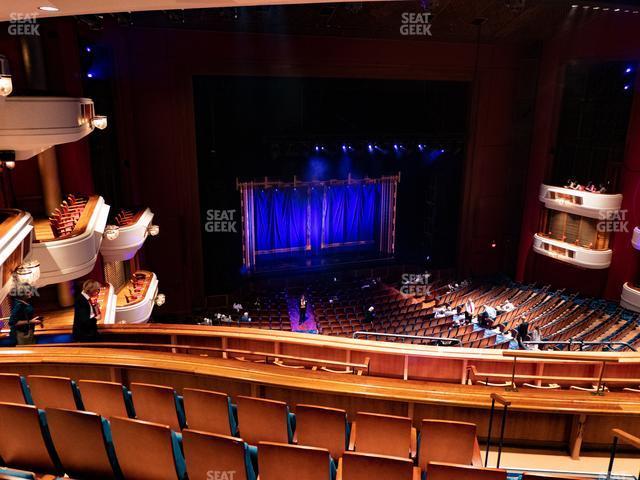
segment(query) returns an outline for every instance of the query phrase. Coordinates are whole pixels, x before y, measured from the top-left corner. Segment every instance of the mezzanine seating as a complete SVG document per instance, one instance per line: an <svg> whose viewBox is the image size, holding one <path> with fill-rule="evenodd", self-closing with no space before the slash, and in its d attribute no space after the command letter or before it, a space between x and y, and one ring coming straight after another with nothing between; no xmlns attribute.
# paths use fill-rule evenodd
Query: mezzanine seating
<svg viewBox="0 0 640 480"><path fill-rule="evenodd" d="M259 456L259 480L279 480L286 479L313 480L329 480L334 478L336 468L328 450L313 447L292 445L268 442L260 442L258 446Z"/></svg>
<svg viewBox="0 0 640 480"><path fill-rule="evenodd" d="M78 380L78 386L82 395L82 400L86 410L97 413L105 417L110 417L115 416L135 418L135 411L133 408L131 392L121 384L113 382L109 382L90 380Z"/></svg>
<svg viewBox="0 0 640 480"><path fill-rule="evenodd" d="M62 409L48 408L45 411L53 443L64 471L73 478L89 478L97 480L108 480L114 478L120 479L122 476L113 446L110 423L99 415L95 413Z"/></svg>
<svg viewBox="0 0 640 480"><path fill-rule="evenodd" d="M288 405L284 402L263 399L243 396L236 397L237 404L239 433L243 439L251 445L256 445L261 441L266 441L280 443L291 443L293 439L293 431L295 427L295 415L290 413Z"/></svg>
<svg viewBox="0 0 640 480"><path fill-rule="evenodd" d="M421 476L419 467L414 467L412 460L396 457L375 455L363 453L349 452L345 452L339 463L336 480L370 480L375 478L401 480L419 480Z"/></svg>
<svg viewBox="0 0 640 480"><path fill-rule="evenodd" d="M25 378L21 375L9 373L0 373L0 402L23 404L32 404L32 398Z"/></svg>
<svg viewBox="0 0 640 480"><path fill-rule="evenodd" d="M184 480L186 476L186 468L178 434L172 430L166 425L120 417L112 417L110 421L113 435L113 441L119 465L125 478L140 480Z"/></svg>
<svg viewBox="0 0 640 480"><path fill-rule="evenodd" d="M297 404L296 409L296 439L301 445L305 445L327 449L334 459L340 458L348 446L345 441L348 437L349 423L348 425L346 410L310 405Z"/></svg>
<svg viewBox="0 0 640 480"><path fill-rule="evenodd" d="M472 467L447 463L431 462L428 465L428 480L507 480L507 474L506 470L500 469L482 468Z"/></svg>
<svg viewBox="0 0 640 480"><path fill-rule="evenodd" d="M184 416L183 398L177 394L173 388L164 386L136 383L131 383L130 388L134 401L136 415L138 419L144 420L149 422L167 425L173 430L178 431L186 426L186 422Z"/></svg>
<svg viewBox="0 0 640 480"><path fill-rule="evenodd" d="M81 397L76 382L68 378L51 376L30 375L27 378L29 388L34 404L42 409L49 408L58 408L72 410L84 410Z"/></svg>
<svg viewBox="0 0 640 480"><path fill-rule="evenodd" d="M257 398L237 396L241 432L244 424L248 434L253 436L252 447L245 443L245 439L191 429L182 429L183 443L181 447L179 431L165 425L132 418L112 417L108 421L96 413L50 408L43 411L32 405L0 404L0 422L9 429L0 429L0 455L7 455L7 466L58 474L63 472L78 479L119 478L119 467L124 477L145 480L185 478L185 469L191 472L191 478L207 478L200 474L213 470L238 472L236 479L255 480L255 466L260 468L260 478L266 480L288 478L296 471L296 478L312 480L332 479L331 454L324 442L332 442L338 452L345 442L348 425L344 411L311 405L297 405L300 424L296 425L286 403ZM421 422L420 445L417 459L395 456L349 451L333 454L342 463L337 478L358 480L375 478L416 479L428 472L427 480L447 478L482 480L504 479L500 470L472 468L480 465L475 424L425 419ZM405 444L406 428L398 428L405 418L359 412L356 418L358 437L357 447L373 441ZM197 402L187 402L187 419L206 416L207 399L219 404L218 421L208 418L214 428L224 430L232 425L233 410L228 395L196 389ZM312 439L310 446L304 440L320 429L324 419L330 419L332 434L323 439ZM166 386L168 394L163 391L158 398L165 408L174 391ZM108 389L123 403L123 387ZM370 439L364 437L368 417L373 417L373 428L369 428ZM297 446L290 440L289 431L297 428ZM285 441L272 443L273 429ZM31 462L30 451L33 445L39 448ZM113 448L109 444L109 424L112 430ZM80 380L78 385L93 387L92 383ZM13 446L14 440L20 440L22 449ZM13 434L18 430L25 430L29 435ZM189 389L185 389L185 398L189 399ZM141 401L148 402L154 397L150 396ZM66 437L71 430L75 435ZM133 403L138 398L134 392Z"/></svg>
<svg viewBox="0 0 640 480"><path fill-rule="evenodd" d="M0 403L0 450L0 456L6 465L11 467L58 475L62 474L63 470L51 438L44 411L32 405L23 405L7 403Z"/></svg>
<svg viewBox="0 0 640 480"><path fill-rule="evenodd" d="M237 435L237 424L235 418L236 414L230 397L226 393L214 392L205 390L185 388L183 394L184 411L189 420L189 428L191 429L214 433L222 435L229 435L233 436Z"/></svg>
<svg viewBox="0 0 640 480"><path fill-rule="evenodd" d="M367 453L405 458L416 458L416 429L412 427L411 418L362 412L358 412L356 419L353 423L351 429L350 450Z"/></svg>
<svg viewBox="0 0 640 480"><path fill-rule="evenodd" d="M183 443L187 470L191 478L198 479L206 479L209 472L215 471L224 472L235 472L234 480L256 480L256 475L250 458L249 447L242 439L238 438L189 429L185 429L183 433Z"/></svg>

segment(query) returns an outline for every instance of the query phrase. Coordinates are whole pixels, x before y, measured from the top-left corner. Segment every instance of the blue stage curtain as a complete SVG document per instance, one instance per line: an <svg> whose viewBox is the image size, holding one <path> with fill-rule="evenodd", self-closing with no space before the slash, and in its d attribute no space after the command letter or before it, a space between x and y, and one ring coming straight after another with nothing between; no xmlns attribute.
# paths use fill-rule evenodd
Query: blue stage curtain
<svg viewBox="0 0 640 480"><path fill-rule="evenodd" d="M324 219L324 246L329 247L374 243L374 227L376 188L375 184L357 184L327 187L323 213Z"/></svg>
<svg viewBox="0 0 640 480"><path fill-rule="evenodd" d="M306 189L296 189L292 188L278 189L269 188L258 191L255 196L256 234L256 254L289 252L304 250L306 246L307 216L307 196Z"/></svg>

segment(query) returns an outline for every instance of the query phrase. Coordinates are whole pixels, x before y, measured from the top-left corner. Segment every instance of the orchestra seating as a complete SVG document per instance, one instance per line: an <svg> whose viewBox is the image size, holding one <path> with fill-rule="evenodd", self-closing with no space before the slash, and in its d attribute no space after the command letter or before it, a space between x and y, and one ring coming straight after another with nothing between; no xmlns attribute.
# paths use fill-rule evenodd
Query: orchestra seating
<svg viewBox="0 0 640 480"><path fill-rule="evenodd" d="M231 436L213 432L228 430L236 414L226 394L196 390L185 390L187 414L183 424L168 425L181 415L174 388L166 386L134 384L130 386L136 413L151 408L167 414L166 422L150 422L140 416L121 416L83 410L50 407L46 405L55 401L52 397L69 398L66 389L50 389L48 397L34 396L35 405L0 402L0 455L8 467L34 471L39 474L66 475L73 479L132 478L143 480L205 478L208 471L236 471L241 478L272 480L290 478L317 480L334 478L337 463L337 478L360 480L378 478L417 480L427 475L427 479L507 479L505 470L482 469L475 424L423 418L418 436L408 419L359 411L350 427L345 411L312 405L298 405L294 416L285 402L242 396L236 396L239 435ZM94 396L93 383L79 380L79 395ZM218 418L208 417L208 398L219 406ZM315 433L321 435L324 419L334 422L322 438L314 438ZM350 428L355 440L347 449L343 448ZM29 388L41 383L41 377L28 376ZM122 384L105 391L120 393L127 390ZM525 475L522 479L562 478ZM21 392L23 384L14 382L12 390ZM70 388L68 379L55 384ZM206 417L211 429L201 422ZM419 449L410 451L418 440Z"/></svg>
<svg viewBox="0 0 640 480"><path fill-rule="evenodd" d="M586 345L581 349L592 351L612 350L619 351L640 346L639 314L621 308L615 304L592 298L585 298L560 290L554 291L547 287L509 283L463 282L457 286L434 284L428 296L402 294L402 288L371 279L336 282L316 281L307 285L305 292L315 316L318 333L333 336L352 337L355 332L378 334L367 338L406 343L430 343L419 338L395 338L386 334L442 338L442 344L453 338L461 346L471 348L509 348L510 341L498 333L468 325L457 326L450 315L438 318L434 314L434 308L447 303L451 308L462 307L471 300L479 310L482 306L497 307L508 300L514 305L514 310L497 314L494 324L503 324L506 332L514 330L525 316L529 324L529 331L539 326L543 341L562 342L567 340L590 342L618 342L611 345ZM287 291L267 288L252 296L233 300L247 306L253 321L237 323L241 327L290 330L290 323L286 306ZM365 310L373 305L375 314L373 322L366 322ZM557 345L549 348L560 350L570 349L565 345Z"/></svg>

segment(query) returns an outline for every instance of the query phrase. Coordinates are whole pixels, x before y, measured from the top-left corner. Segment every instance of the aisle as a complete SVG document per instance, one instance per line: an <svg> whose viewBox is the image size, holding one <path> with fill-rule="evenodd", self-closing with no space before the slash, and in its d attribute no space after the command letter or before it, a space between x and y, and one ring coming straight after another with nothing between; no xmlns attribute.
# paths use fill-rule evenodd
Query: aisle
<svg viewBox="0 0 640 480"><path fill-rule="evenodd" d="M299 298L295 297L293 298L288 295L287 301L289 316L291 324L291 331L295 332L310 333L318 334L318 332L312 305L310 300L307 304L306 320L302 323L300 323L299 306Z"/></svg>

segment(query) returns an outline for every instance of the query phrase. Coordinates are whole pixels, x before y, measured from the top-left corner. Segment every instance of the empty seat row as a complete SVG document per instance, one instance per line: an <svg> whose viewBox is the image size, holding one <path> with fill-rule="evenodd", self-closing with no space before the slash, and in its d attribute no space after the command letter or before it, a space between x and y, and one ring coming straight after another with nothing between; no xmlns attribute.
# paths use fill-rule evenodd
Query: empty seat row
<svg viewBox="0 0 640 480"><path fill-rule="evenodd" d="M309 405L297 405L295 416L284 402L241 396L237 396L235 406L229 396L223 393L185 388L181 397L170 387L135 383L131 383L131 391L117 383L83 380L77 383L65 377L30 376L26 379L16 374L0 374L0 401L35 405L39 408L54 408L70 410L86 410L107 417L128 417L164 425L178 432L186 428L226 435L240 436L252 446L262 442L293 443L327 449L335 459L341 458L345 450L415 459L419 459L419 466L424 469L428 461L435 459L467 464L480 464L475 424L426 419L422 421L419 438L410 418L364 412L358 412L353 422L349 424L345 410ZM452 444L447 444L447 437L455 441L456 449L451 449Z"/></svg>
<svg viewBox="0 0 640 480"><path fill-rule="evenodd" d="M337 469L328 449L261 441L254 450L241 438L188 429L178 434L165 425L122 417L113 417L108 420L95 413L51 408L41 410L34 406L0 402L0 455L6 464L12 467L31 469L39 474L61 475L78 480L122 479L143 480L203 479L264 480L298 479L303 480L368 480L375 478L394 480L507 480L506 470L480 468L450 463L429 462L424 471L409 459L396 457L356 452L345 452L340 459ZM3 476L0 470L0 478L35 478L31 473L12 471L16 476ZM535 480L539 477L525 475L522 480Z"/></svg>

